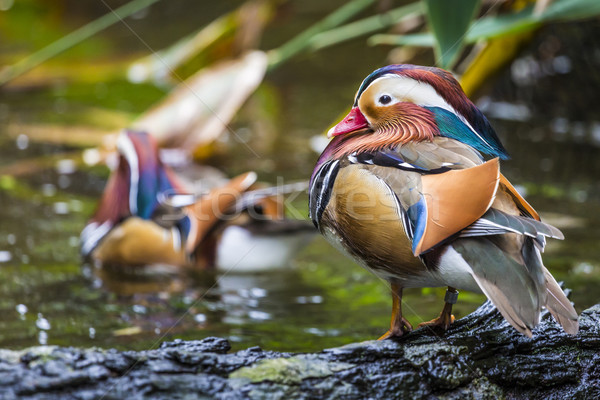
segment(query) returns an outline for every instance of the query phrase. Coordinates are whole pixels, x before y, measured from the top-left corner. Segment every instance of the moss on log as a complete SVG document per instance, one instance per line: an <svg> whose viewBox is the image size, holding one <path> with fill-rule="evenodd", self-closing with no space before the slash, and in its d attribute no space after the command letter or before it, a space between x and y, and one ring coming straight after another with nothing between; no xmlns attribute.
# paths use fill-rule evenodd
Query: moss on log
<svg viewBox="0 0 600 400"><path fill-rule="evenodd" d="M438 399L600 399L600 304L583 312L580 319L580 332L576 337L565 334L546 312L532 339L519 334L506 323L489 301L473 313L455 323L442 339L426 329L417 330L398 341L370 341L352 344L311 354L295 354L272 352L255 347L229 354L230 346L226 339L208 338L202 340L165 342L159 349L140 352L43 346L18 351L0 350L0 398L5 399L201 399L208 398L231 399L369 399L377 398Z"/></svg>

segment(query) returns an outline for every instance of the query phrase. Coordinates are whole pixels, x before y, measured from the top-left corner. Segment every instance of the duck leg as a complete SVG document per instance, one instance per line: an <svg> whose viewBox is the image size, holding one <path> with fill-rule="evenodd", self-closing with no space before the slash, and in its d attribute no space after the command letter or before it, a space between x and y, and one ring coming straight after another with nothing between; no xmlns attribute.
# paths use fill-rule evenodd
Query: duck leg
<svg viewBox="0 0 600 400"><path fill-rule="evenodd" d="M453 322L454 322L455 318L451 313L453 304L455 304L457 300L459 292L454 288L448 287L446 292L445 299L445 304L439 316L431 321L423 322L418 325L419 328L425 326L429 327L433 329L440 329L446 331Z"/></svg>
<svg viewBox="0 0 600 400"><path fill-rule="evenodd" d="M393 303L392 306L392 312L390 328L385 334L377 340L381 340L400 337L413 330L412 326L402 315L401 303L402 297L402 287L392 282L391 287Z"/></svg>

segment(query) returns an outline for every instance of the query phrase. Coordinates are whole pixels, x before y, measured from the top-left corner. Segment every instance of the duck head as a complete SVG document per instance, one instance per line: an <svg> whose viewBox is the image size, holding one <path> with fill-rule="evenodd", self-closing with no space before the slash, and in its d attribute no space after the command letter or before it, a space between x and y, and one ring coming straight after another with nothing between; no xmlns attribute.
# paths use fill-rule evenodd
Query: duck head
<svg viewBox="0 0 600 400"><path fill-rule="evenodd" d="M348 115L328 132L328 137L335 138L332 142L332 152L345 154L357 151L376 151L386 147L392 147L411 141L429 140L436 136L446 136L463 142L483 153L507 159L508 155L486 118L466 96L457 80L448 72L439 68L400 64L383 67L370 74L362 83L355 97L353 107Z"/></svg>

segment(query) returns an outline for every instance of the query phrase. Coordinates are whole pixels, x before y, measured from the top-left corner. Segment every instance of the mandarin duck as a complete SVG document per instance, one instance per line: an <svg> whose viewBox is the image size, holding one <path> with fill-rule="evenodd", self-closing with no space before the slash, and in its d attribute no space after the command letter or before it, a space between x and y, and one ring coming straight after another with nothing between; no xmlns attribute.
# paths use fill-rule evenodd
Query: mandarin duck
<svg viewBox="0 0 600 400"><path fill-rule="evenodd" d="M282 218L283 207L274 198L266 196L256 196L252 202L244 194L255 185L256 173L250 172L237 176L224 185L217 187L186 205L173 204L165 199L170 195L188 191L188 186L159 158L159 151L155 138L143 132L125 131L117 139L118 165L109 178L97 210L81 233L81 252L84 258L106 265L112 264L133 266L155 264L165 264L177 266L219 267L217 255L223 253L219 248L223 247L230 251L237 248L237 255L249 245L235 238L222 236L226 226L233 226L237 222L241 230L257 225L271 227L265 231L271 231L276 227L293 225L291 237L299 243L305 241L306 223L302 228L297 221ZM239 268L252 269L240 259ZM286 265L287 259L280 259L280 265Z"/></svg>
<svg viewBox="0 0 600 400"><path fill-rule="evenodd" d="M307 187L307 182L298 182L279 186L267 186L259 184L252 185L251 189L241 194L235 204L221 215L221 219L212 225L196 252L207 260L209 265L213 265L219 270L234 271L241 273L287 268L291 259L316 236L317 232L312 223L308 221L285 218L284 194L305 191ZM184 194L170 197L170 203L182 205L194 204L196 196Z"/></svg>
<svg viewBox="0 0 600 400"><path fill-rule="evenodd" d="M531 337L533 328L539 323L541 308L545 306L566 332L576 334L578 330L578 314L543 263L541 256L547 238L564 239L560 230L541 221L537 213L500 172L498 159L508 159L508 154L487 119L467 97L452 74L439 68L410 65L389 65L373 72L360 84L350 113L327 133L332 139L320 156L311 178L309 190L310 218L328 241L379 277L390 283L393 303L390 328L380 339L398 337L413 329L402 313L401 301L403 288L426 287L447 287L444 306L438 318L421 324L446 331L454 319L451 311L461 289L485 294L509 323L518 331ZM492 156L487 162L481 154Z"/></svg>

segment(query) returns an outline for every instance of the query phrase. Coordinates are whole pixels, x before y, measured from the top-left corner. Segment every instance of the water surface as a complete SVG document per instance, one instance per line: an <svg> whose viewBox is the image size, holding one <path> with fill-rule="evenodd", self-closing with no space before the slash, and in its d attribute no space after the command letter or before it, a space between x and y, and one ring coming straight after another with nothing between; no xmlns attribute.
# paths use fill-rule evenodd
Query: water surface
<svg viewBox="0 0 600 400"><path fill-rule="evenodd" d="M250 274L180 271L166 268L137 271L102 270L81 263L78 253L78 236L101 193L109 171L104 167L79 167L66 159L82 152L77 145L62 145L60 140L36 140L32 127L49 125L96 129L114 129L160 99L165 90L148 85L134 85L120 78L103 82L71 83L64 81L0 93L0 348L21 348L38 344L114 347L122 349L146 349L172 338L193 339L216 335L229 338L236 349L255 345L274 350L309 351L377 337L387 329L391 303L386 285L341 255L318 237L284 271ZM555 276L573 290L572 297L579 311L600 301L600 249L599 176L600 168L600 118L599 101L600 33L596 23L555 26L541 31L529 48L476 96L513 157L502 165L503 173L523 190L545 220L562 228L567 240L550 242L543 259ZM224 137L210 162L230 175L254 168L264 181L307 179L318 155L308 145L348 108L359 82L372 70L386 63L387 49L366 47L360 39L317 54L300 56L271 73L231 126L240 133L238 137ZM199 20L165 1L135 21L135 30L159 48L223 12L221 5L208 10L199 5ZM280 43L335 5L311 1L293 7L266 31L263 46L266 50ZM403 309L413 325L437 316L443 302L443 289L408 289ZM116 27L100 36L105 54L121 55L129 51L146 51L126 29ZM462 292L454 314L463 317L484 301L481 296ZM291 215L307 217L306 194L294 199ZM89 19L104 11L76 8L63 15ZM155 28L158 20L165 30L160 36ZM110 110L111 119L97 117ZM230 9L238 2L221 2ZM43 168L26 169L41 162Z"/></svg>

